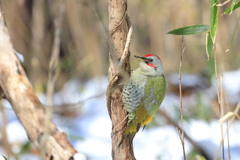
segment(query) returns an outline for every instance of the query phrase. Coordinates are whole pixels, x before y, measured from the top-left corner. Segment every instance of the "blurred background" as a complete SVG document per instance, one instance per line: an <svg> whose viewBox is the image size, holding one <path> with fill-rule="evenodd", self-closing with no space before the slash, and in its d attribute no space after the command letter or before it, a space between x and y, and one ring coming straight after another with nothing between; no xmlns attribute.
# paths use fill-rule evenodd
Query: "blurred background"
<svg viewBox="0 0 240 160"><path fill-rule="evenodd" d="M107 86L108 56L109 49L107 42L109 37L108 24L108 0L67 0L65 4L65 9L62 27L60 50L60 60L58 70L58 76L55 86L53 120L61 131L66 133L71 143L80 154L78 159L99 160L106 160L111 159L111 122L106 109L105 91ZM226 8L230 6L230 3L219 8L219 23L216 43L217 67L221 82L216 85L214 73L214 59L211 54L208 62L205 47L206 37L205 33L196 35L184 36L185 51L183 56L182 71L184 129L189 137L185 144L186 148L187 159L195 159L200 149L209 159L225 157L227 159L235 160L240 158L239 123L236 119L232 125L228 124L223 124L223 132L228 128L230 128L224 142L224 155L220 152L222 148L218 151L221 139L221 128L219 122L219 109L217 93L217 85L223 90L224 114L235 109L239 101L240 95L240 77L239 62L240 56L239 51L240 33L238 21L240 14L239 10L234 11L231 15L220 16ZM194 24L204 24L209 25L209 0L170 0L166 1L162 0L128 1L128 11L133 27L133 35L131 43L131 56L130 60L131 66L134 71L138 66L138 62L134 59L133 55L155 54L161 57L164 66L168 87L168 91L160 111L144 131L140 131L134 140L135 155L138 160L183 160L182 149L176 126L180 124L178 74L182 41L182 37L167 34L170 30ZM48 65L52 50L54 35L54 20L58 15L59 1L37 0L2 0L1 3L9 33L14 47L24 58L23 65L30 81L43 104L46 102L46 90L48 75ZM2 109L0 153L14 159L38 159L39 154L29 142L25 132L18 121L8 102L4 100ZM232 45L231 43L235 27L237 27Z"/></svg>

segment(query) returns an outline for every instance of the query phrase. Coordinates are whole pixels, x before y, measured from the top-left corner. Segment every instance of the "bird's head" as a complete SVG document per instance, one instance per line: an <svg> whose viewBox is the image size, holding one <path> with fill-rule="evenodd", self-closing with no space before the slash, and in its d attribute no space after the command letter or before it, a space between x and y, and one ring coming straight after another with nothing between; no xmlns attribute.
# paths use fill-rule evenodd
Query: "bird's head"
<svg viewBox="0 0 240 160"><path fill-rule="evenodd" d="M153 54L147 54L142 57L134 55L136 56L133 56L139 60L140 69L143 73L143 74L151 76L159 76L163 75L164 72L163 69L162 63L160 57L157 56Z"/></svg>

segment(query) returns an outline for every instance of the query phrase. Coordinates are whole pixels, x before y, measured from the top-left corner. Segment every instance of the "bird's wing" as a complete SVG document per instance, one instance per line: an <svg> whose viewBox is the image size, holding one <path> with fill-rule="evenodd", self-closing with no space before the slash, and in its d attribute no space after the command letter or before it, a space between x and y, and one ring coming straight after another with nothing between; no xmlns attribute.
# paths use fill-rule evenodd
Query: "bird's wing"
<svg viewBox="0 0 240 160"><path fill-rule="evenodd" d="M148 111L149 115L154 115L160 106L164 98L166 91L166 82L164 76L159 76L157 77L150 77L148 80L148 81L145 86L145 93L143 98L143 102L146 110Z"/></svg>

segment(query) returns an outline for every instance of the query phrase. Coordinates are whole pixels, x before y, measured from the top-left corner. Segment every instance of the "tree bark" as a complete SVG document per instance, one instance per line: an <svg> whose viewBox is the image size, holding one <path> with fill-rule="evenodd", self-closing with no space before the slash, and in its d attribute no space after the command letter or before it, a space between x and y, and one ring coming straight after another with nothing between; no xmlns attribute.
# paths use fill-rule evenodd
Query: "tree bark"
<svg viewBox="0 0 240 160"><path fill-rule="evenodd" d="M69 143L65 134L60 132L56 127L53 122L48 123L50 124L45 124L45 110L35 94L33 89L27 78L25 73L19 61L15 55L6 26L5 27L4 19L2 15L1 6L0 7L0 86L1 87L7 100L11 103L12 107L26 131L29 138L32 143L37 147L39 151L45 147L45 159L64 160L68 160L73 159L73 156L76 152L73 147ZM49 136L46 136L44 132L46 125L49 126L50 130Z"/></svg>
<svg viewBox="0 0 240 160"><path fill-rule="evenodd" d="M130 27L129 20L127 14L127 0L109 0L109 31L110 35L109 40L109 45L110 49L109 56L109 60L110 64L108 73L108 77L109 83L107 91L107 105L108 109L112 122L112 132L111 136L112 140L112 160L135 160L133 152L133 148L131 140L129 137L125 138L122 142L122 134L126 126L127 120L127 113L123 107L122 94L122 86L118 84L123 83L124 79L128 78L130 74L130 70L129 57L130 53L127 48L126 55L124 52L127 39L127 35Z"/></svg>

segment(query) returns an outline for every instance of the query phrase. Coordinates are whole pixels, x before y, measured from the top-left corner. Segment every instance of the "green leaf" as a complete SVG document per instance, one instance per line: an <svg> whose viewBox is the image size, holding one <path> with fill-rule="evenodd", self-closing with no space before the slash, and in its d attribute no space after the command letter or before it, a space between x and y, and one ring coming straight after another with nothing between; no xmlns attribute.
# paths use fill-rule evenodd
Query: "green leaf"
<svg viewBox="0 0 240 160"><path fill-rule="evenodd" d="M231 12L232 12L234 7L236 3L236 0L232 0L231 8Z"/></svg>
<svg viewBox="0 0 240 160"><path fill-rule="evenodd" d="M210 33L213 43L215 42L215 39L217 31L218 17L218 7L216 5L218 4L218 0L210 0Z"/></svg>
<svg viewBox="0 0 240 160"><path fill-rule="evenodd" d="M196 159L199 160L206 160L203 156L197 155L196 154Z"/></svg>
<svg viewBox="0 0 240 160"><path fill-rule="evenodd" d="M224 11L223 15L230 13L240 7L240 1L236 2L233 2L231 6Z"/></svg>
<svg viewBox="0 0 240 160"><path fill-rule="evenodd" d="M211 37L210 32L207 32L206 37L206 51L208 59L207 59L208 61L211 54L212 56L213 48L213 42Z"/></svg>
<svg viewBox="0 0 240 160"><path fill-rule="evenodd" d="M20 155L27 152L30 148L31 146L31 142L30 141L26 142L23 146L22 145L18 154Z"/></svg>
<svg viewBox="0 0 240 160"><path fill-rule="evenodd" d="M240 15L235 26L234 32L230 43L230 47L225 51L228 52L232 45L236 32L237 28L240 18Z"/></svg>
<svg viewBox="0 0 240 160"><path fill-rule="evenodd" d="M180 35L189 35L196 34L208 31L209 30L209 26L205 25L197 24L199 25L193 25L189 26L176 29L173 30L168 32L167 34Z"/></svg>
<svg viewBox="0 0 240 160"><path fill-rule="evenodd" d="M5 159L3 160L8 160L4 155L0 155Z"/></svg>

